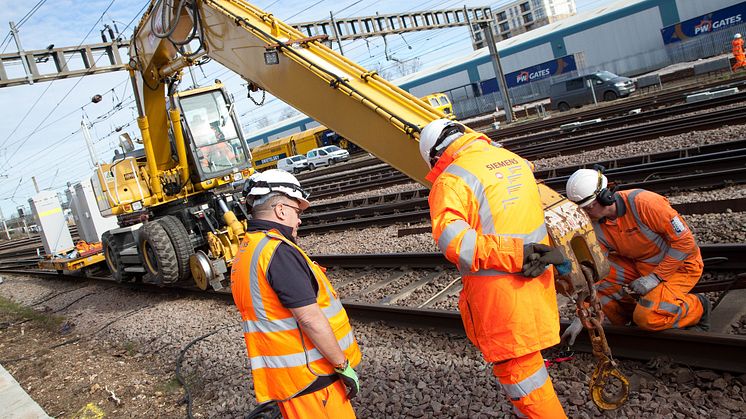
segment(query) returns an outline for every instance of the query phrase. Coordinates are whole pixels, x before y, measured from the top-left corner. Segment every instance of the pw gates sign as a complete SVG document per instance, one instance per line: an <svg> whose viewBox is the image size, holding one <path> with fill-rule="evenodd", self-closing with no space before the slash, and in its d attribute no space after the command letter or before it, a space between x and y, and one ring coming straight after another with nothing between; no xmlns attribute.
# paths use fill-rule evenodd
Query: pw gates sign
<svg viewBox="0 0 746 419"><path fill-rule="evenodd" d="M701 35L707 34L728 28L743 23L746 18L746 1L738 4L725 8L682 22L661 29L661 33L665 44L670 44L683 41Z"/></svg>
<svg viewBox="0 0 746 419"><path fill-rule="evenodd" d="M576 62L573 55L568 55L563 57L552 60L513 72L506 74L505 77L507 87L511 88L527 84L535 81L570 72L577 70ZM495 78L481 82L482 94L488 94L499 90L496 79Z"/></svg>

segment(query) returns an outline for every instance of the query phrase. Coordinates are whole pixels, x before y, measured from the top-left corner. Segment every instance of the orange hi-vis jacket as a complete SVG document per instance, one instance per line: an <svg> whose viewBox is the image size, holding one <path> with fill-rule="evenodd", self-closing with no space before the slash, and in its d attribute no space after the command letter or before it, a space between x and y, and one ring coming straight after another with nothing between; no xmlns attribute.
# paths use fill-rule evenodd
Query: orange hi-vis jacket
<svg viewBox="0 0 746 419"><path fill-rule="evenodd" d="M654 273L664 281L682 268L687 261L701 267L703 263L700 250L691 231L675 209L671 207L665 197L649 191L636 189L617 192L625 208L625 213L614 220L607 220L603 223L593 223L598 240L607 250L618 254L634 261L636 269L642 276Z"/></svg>
<svg viewBox="0 0 746 419"><path fill-rule="evenodd" d="M333 365L318 351L308 336L301 329L290 311L284 307L268 281L267 272L275 250L283 242L295 248L302 254L312 271L319 286L317 303L328 320L340 347L353 367L357 366L361 359L361 352L352 331L347 314L322 268L314 262L294 243L275 230L246 233L231 271L231 288L235 303L241 314L245 341L250 359L256 399L260 404L270 400L283 401L299 394L315 381L318 376L335 374Z"/></svg>
<svg viewBox="0 0 746 419"><path fill-rule="evenodd" d="M741 59L742 61L745 54L744 49L744 43L743 39L734 39L732 42L732 52L734 56L735 56L738 61L740 55Z"/></svg>
<svg viewBox="0 0 746 419"><path fill-rule="evenodd" d="M429 197L430 211L434 238L447 259L458 266L464 285L459 304L467 335L483 354L487 362L496 362L528 354L556 344L559 340L559 322L552 268L535 278L528 278L522 275L523 245L530 243L549 244L539 192L529 163L517 155L503 148L494 146L483 134L470 133L461 137L447 148L427 177L433 184Z"/></svg>

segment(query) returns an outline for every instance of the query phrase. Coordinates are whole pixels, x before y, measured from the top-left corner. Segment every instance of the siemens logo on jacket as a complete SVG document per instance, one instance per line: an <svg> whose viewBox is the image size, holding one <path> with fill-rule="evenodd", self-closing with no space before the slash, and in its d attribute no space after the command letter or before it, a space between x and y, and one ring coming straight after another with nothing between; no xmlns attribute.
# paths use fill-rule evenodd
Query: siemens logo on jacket
<svg viewBox="0 0 746 419"><path fill-rule="evenodd" d="M519 164L517 160L513 158L505 160L504 160L491 163L486 165L486 168L490 170L494 170L505 167L506 167Z"/></svg>

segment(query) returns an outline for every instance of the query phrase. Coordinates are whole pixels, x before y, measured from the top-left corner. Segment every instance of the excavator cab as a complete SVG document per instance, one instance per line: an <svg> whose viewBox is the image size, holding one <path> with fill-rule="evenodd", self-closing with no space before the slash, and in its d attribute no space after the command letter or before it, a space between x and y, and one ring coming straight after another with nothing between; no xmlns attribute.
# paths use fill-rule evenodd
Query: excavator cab
<svg viewBox="0 0 746 419"><path fill-rule="evenodd" d="M190 157L193 167L190 171L194 183L216 178L220 178L238 173L250 167L250 154L243 137L229 97L220 84L208 87L191 90L175 94L180 111L183 116L182 127L189 145Z"/></svg>

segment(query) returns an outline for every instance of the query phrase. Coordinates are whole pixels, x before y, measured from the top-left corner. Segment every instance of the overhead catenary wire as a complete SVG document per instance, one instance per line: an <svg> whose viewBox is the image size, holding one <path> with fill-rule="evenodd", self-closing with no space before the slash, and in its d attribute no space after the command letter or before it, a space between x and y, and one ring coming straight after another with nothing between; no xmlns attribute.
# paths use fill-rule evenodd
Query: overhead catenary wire
<svg viewBox="0 0 746 419"><path fill-rule="evenodd" d="M55 80L49 82L46 88L29 109L9 135L8 135L3 143L0 143L0 147L10 140L18 129L49 90L53 84ZM40 124L43 124L59 106L72 92L83 79L85 74L79 78L75 84L55 106L47 115ZM88 32L78 46L78 48L81 46L103 18L106 13L116 0L111 0L107 7ZM27 138L26 140L22 141L16 149L2 164L3 168L11 158L12 159L28 140ZM65 60L65 64L66 64L69 58Z"/></svg>

